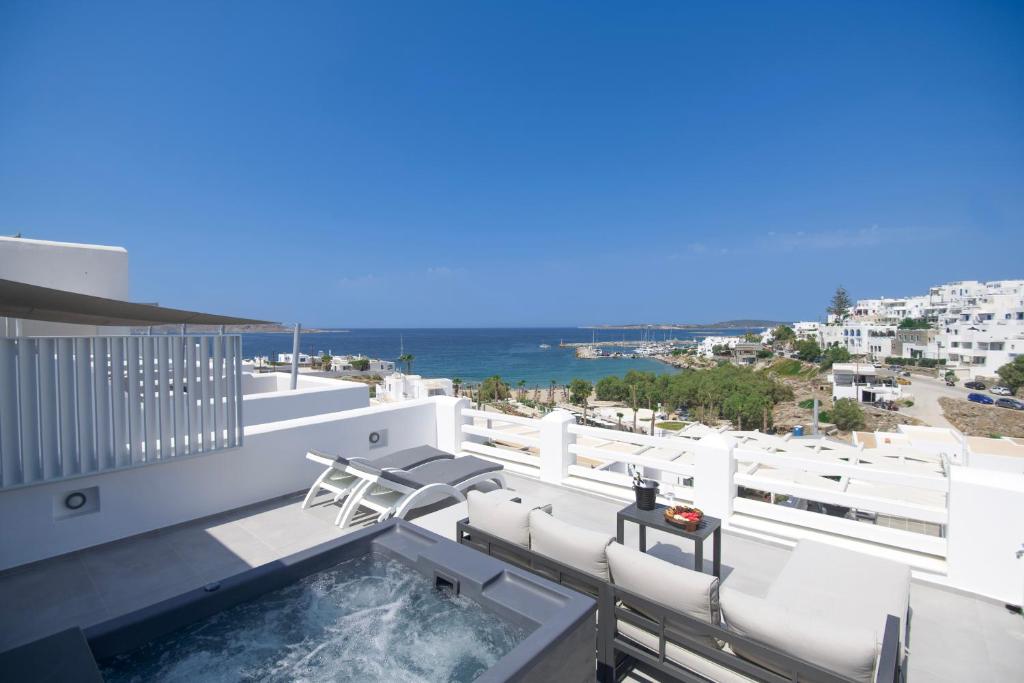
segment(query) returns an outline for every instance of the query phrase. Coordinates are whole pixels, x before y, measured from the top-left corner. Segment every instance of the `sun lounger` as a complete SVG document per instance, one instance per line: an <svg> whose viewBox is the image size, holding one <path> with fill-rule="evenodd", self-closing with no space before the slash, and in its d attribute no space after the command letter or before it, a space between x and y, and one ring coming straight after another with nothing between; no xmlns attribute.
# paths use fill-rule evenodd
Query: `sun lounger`
<svg viewBox="0 0 1024 683"><path fill-rule="evenodd" d="M321 491L326 490L334 494L334 503L337 503L353 492L357 485L367 480L363 469L352 467L353 463L360 463L369 465L376 470L411 470L431 462L454 459L453 455L429 446L420 446L403 450L372 460L364 458L346 458L328 454L315 450L307 452L306 458L325 466L325 470L313 483L302 504L303 509L308 508ZM341 518L341 510L334 523L339 524Z"/></svg>
<svg viewBox="0 0 1024 683"><path fill-rule="evenodd" d="M358 484L347 499L339 516L339 526L347 527L360 507L365 507L379 513L378 522L393 516L402 518L412 508L432 503L450 496L460 502L466 499L466 492L475 486L489 481L504 489L505 483L501 465L473 456L464 456L448 460L438 460L410 470L384 470L365 462L352 463L351 467L357 469L364 481Z"/></svg>

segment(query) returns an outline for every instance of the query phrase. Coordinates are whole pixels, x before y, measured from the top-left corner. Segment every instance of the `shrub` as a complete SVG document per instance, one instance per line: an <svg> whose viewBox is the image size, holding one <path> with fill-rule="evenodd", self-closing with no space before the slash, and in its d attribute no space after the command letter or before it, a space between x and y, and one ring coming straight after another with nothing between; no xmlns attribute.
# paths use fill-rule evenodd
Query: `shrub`
<svg viewBox="0 0 1024 683"><path fill-rule="evenodd" d="M816 341L812 340L801 340L796 343L796 349L797 357L801 360L811 362L820 356L822 352L820 347Z"/></svg>
<svg viewBox="0 0 1024 683"><path fill-rule="evenodd" d="M814 399L806 399L799 402L798 407L805 409L813 409Z"/></svg>
<svg viewBox="0 0 1024 683"><path fill-rule="evenodd" d="M997 370L997 374L1006 386L1016 393L1017 389L1024 385L1024 355L1017 357L1011 362L1004 365Z"/></svg>
<svg viewBox="0 0 1024 683"><path fill-rule="evenodd" d="M865 423L863 411L856 401L849 399L842 399L836 402L831 412L831 422L844 431L850 431L856 429L863 428Z"/></svg>

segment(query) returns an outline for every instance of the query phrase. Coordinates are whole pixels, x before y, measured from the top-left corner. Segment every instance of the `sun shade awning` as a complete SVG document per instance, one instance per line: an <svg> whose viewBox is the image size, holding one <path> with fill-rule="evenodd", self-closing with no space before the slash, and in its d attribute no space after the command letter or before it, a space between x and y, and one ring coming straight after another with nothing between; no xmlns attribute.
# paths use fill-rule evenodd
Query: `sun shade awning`
<svg viewBox="0 0 1024 683"><path fill-rule="evenodd" d="M32 320L102 326L147 326L188 324L193 325L239 325L272 324L266 321L167 308L156 305L135 303L55 289L8 280L0 279L0 316Z"/></svg>

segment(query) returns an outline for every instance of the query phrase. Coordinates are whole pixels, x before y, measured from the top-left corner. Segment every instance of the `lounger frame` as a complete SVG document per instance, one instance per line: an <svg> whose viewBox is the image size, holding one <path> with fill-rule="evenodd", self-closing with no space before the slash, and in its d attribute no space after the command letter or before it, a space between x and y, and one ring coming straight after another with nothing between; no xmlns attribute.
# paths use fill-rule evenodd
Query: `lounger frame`
<svg viewBox="0 0 1024 683"><path fill-rule="evenodd" d="M512 558L524 568L575 590L581 586L599 601L596 641L598 679L602 681L620 680L634 668L656 675L660 680L707 683L707 678L674 663L666 658L666 643L671 642L736 673L764 683L789 683L812 680L828 683L854 683L851 679L718 626L714 626L650 601L621 587L473 527L466 518L456 525L456 541L502 559ZM874 683L898 683L901 679L901 618L888 614ZM706 636L741 645L749 652L762 655L787 671L782 675L722 650L710 647L703 640ZM631 623L658 637L659 644L657 653L618 633L617 619Z"/></svg>

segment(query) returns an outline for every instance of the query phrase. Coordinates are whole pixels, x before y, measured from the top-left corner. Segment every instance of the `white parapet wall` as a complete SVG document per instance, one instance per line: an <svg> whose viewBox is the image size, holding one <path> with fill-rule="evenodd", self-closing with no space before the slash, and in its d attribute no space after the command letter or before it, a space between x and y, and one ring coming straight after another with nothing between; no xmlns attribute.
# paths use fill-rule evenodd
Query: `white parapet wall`
<svg viewBox="0 0 1024 683"><path fill-rule="evenodd" d="M304 376L300 375L296 390L289 389L290 376L282 373L270 373L263 375L253 375L243 372L243 420L246 427L315 415L369 407L369 388L365 384L329 378Z"/></svg>
<svg viewBox="0 0 1024 683"><path fill-rule="evenodd" d="M309 448L352 456L374 457L418 445L437 445L437 406L429 399L247 426L241 447L155 464L0 492L0 519L6 520L0 540L0 566L1 570L230 510L306 489L318 475L320 468L303 457ZM76 512L68 510L63 501L74 492L84 492L87 502ZM370 432L381 436L371 448Z"/></svg>

